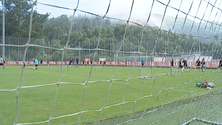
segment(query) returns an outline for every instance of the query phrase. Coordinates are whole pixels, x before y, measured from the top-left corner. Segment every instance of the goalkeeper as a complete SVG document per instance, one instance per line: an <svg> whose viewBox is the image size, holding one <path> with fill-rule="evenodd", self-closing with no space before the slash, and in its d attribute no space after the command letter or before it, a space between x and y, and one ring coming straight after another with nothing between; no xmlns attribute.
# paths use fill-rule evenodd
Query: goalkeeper
<svg viewBox="0 0 222 125"><path fill-rule="evenodd" d="M141 62L142 64L142 69L144 66L144 62L143 58Z"/></svg>
<svg viewBox="0 0 222 125"><path fill-rule="evenodd" d="M35 60L34 59L36 69L38 69L38 59L36 57Z"/></svg>

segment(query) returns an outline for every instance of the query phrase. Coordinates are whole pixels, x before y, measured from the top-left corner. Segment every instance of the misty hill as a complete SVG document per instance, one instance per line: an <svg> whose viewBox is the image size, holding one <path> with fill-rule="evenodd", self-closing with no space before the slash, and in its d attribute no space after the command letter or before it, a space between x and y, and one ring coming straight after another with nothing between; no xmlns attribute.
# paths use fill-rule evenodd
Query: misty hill
<svg viewBox="0 0 222 125"><path fill-rule="evenodd" d="M222 39L220 36L222 30L217 22L211 23L213 22L200 21L199 19L195 19L195 21L194 21L190 19L185 20L184 18L178 18L177 17L176 22L174 25L175 20L175 18L171 16L165 16L161 30L162 29L167 30L171 29L174 33L175 32L187 34L191 34L194 36L199 36L210 37L215 38L215 36L218 36L218 39ZM150 19L150 21L149 25L153 26L157 26L153 23L153 20L161 22L162 18L162 15L158 14L153 14ZM174 29L172 30L173 26L174 26Z"/></svg>

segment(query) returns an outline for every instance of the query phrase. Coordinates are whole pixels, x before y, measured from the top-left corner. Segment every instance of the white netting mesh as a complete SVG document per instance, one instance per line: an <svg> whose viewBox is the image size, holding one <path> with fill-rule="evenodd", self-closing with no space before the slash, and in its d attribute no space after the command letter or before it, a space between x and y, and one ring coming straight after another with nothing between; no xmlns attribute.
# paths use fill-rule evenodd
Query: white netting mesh
<svg viewBox="0 0 222 125"><path fill-rule="evenodd" d="M28 2L33 6L30 12L29 31L27 38L11 36L7 36L5 44L0 44L2 50L6 52L4 56L9 66L12 62L21 67L19 81L11 86L0 86L0 94L4 100L9 97L8 101L2 101L4 107L11 106L15 117L3 116L9 112L6 110L0 113L0 119L5 119L2 124L11 123L13 118L13 124L118 124L189 124L193 122L200 122L212 124L221 124L221 107L220 103L221 95L221 72L217 69L219 60L218 59L221 55L221 1L219 0L180 0L133 0L127 1L123 0L90 1L78 0L68 1L61 3L57 1L43 1L39 0L34 2ZM56 27L53 21L57 19L61 25L69 24L59 33L59 27L47 31L58 36L62 33L61 38L35 38L31 35L35 33L32 29L35 19L33 19L34 9L38 12L44 11L38 8L45 8L45 12L53 14L58 11L68 15L48 19L44 25L47 26ZM29 70L22 64L33 65L32 60L36 56L41 58L45 67L33 73L34 70ZM199 71L195 69L197 59L202 60L204 57L207 69ZM197 81L205 81L213 83L215 87L211 89L196 86ZM179 59L185 59L188 63L188 67L183 72L178 63ZM0 72L1 79L8 84L12 83L8 77L3 78L6 74ZM171 63L172 57L174 61L174 65L171 70ZM11 69L16 67L8 67L6 71ZM141 68L141 63L145 64Z"/></svg>

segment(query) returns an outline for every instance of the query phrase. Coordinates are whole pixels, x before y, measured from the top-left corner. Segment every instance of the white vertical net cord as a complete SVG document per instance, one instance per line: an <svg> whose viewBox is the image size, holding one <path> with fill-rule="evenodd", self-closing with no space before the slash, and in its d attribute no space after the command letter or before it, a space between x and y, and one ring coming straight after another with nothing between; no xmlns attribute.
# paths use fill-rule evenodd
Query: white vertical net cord
<svg viewBox="0 0 222 125"><path fill-rule="evenodd" d="M131 14L133 10L134 0L132 0L132 3L129 16L127 22L127 24L126 24L124 33L122 42L120 47L117 53L117 57L118 55L120 50L122 49L124 42L127 30L131 16ZM129 80L130 80L132 76L128 76L130 77L127 79L126 87L124 91L125 91L124 94L123 101L122 99L121 105L118 116L116 120L116 123L114 124L117 124L122 110L122 107L125 101L126 93L128 89ZM134 68L131 74L132 75L134 70Z"/></svg>
<svg viewBox="0 0 222 125"><path fill-rule="evenodd" d="M106 13L104 15L101 20L102 20L100 25L100 29L99 33L98 40L95 53L94 54L93 58L93 62L95 61L95 57L98 49L99 49L101 35L103 24L103 22L106 17L107 13L108 15L110 4L111 4L111 0L110 0L108 5ZM91 68L88 79L87 80L85 84L83 93L82 102L81 109L80 113L82 110L84 101L84 97L86 89L87 84L91 77L90 77L92 73L93 67L95 65L92 65ZM112 83L112 78L110 81L110 85L107 96L106 97L106 101L105 99L104 106L99 110L101 110L99 122L100 122L102 116L102 112L106 105L107 100L109 95L109 91L111 87ZM79 119L78 124L80 124L81 120L81 112L79 115ZM113 72L114 74L114 71Z"/></svg>
<svg viewBox="0 0 222 125"><path fill-rule="evenodd" d="M22 85L23 80L24 68L25 68L23 65L21 72L21 77L20 82L16 90L16 116L15 123L13 124L17 124L19 111L19 91ZM23 63L25 63L27 51L29 47L29 45L31 41L31 35L32 27L32 23L33 11L35 2L34 4L33 2L31 11L30 20L29 29L28 40L26 44L26 47L24 53L23 59Z"/></svg>
<svg viewBox="0 0 222 125"><path fill-rule="evenodd" d="M64 55L68 45L69 45L71 33L73 27L73 23L76 12L78 8L79 2L78 0L75 10L74 8L74 11L72 16L71 25L69 31L67 40L66 44L63 49L62 52L61 62L62 62L60 66L59 80L57 84L56 92L53 106L51 115L49 119L48 124L50 124L50 123L53 118L54 113L55 109L55 107L56 103L59 90L59 87L61 83L62 72L63 64L62 64L64 60Z"/></svg>

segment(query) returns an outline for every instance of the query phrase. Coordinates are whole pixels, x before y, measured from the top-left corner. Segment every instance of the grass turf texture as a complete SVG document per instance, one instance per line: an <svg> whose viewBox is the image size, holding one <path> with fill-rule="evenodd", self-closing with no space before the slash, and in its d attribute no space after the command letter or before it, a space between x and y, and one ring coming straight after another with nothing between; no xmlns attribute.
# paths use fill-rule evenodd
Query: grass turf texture
<svg viewBox="0 0 222 125"><path fill-rule="evenodd" d="M114 118L118 116L121 108L120 116L130 116L131 114L145 110L145 108L150 109L179 100L182 100L209 93L206 89L196 87L196 81L205 80L215 83L216 87L210 90L212 92L217 90L220 86L219 82L220 82L221 73L219 73L214 69L208 69L203 72L192 69L187 72L182 73L180 68L179 70L179 76L177 72L170 73L170 68L153 68L152 69L143 68L141 73L141 67L114 67L104 66L102 70L93 70L88 84L85 86L84 84L88 79L91 70L91 66L80 66L76 68L73 66L69 67L67 72L67 66L63 66L61 78L61 82L72 83L77 83L75 84L60 84L53 117L61 116L69 114L79 113L82 107L82 111L88 111L81 113L81 117L77 114L70 116L52 119L51 124L64 124L66 123L77 124L80 117L80 124L94 123L99 122L101 111L97 111L103 107L110 87L110 90L107 102L105 106L111 106L104 109L101 116L101 120L104 120ZM51 86L29 88L20 88L18 92L19 103L18 112L18 123L25 123L45 121L51 116L56 93L57 85L53 85ZM57 83L60 78L60 71L58 71L58 66L39 66L39 70L29 69L25 67L21 87L28 86L43 85ZM8 92L0 91L0 97L1 101L0 110L0 123L5 125L14 123L16 118L16 91L12 91ZM0 90L12 89L16 89L20 83L22 67L20 66L8 66L6 70L0 69ZM139 75L147 74L148 78L151 76L156 79L145 79ZM82 105L82 101L84 89L85 89L83 108ZM152 115L152 117L158 117L158 115ZM109 81L113 77L113 82ZM115 71L113 76L113 69Z"/></svg>

